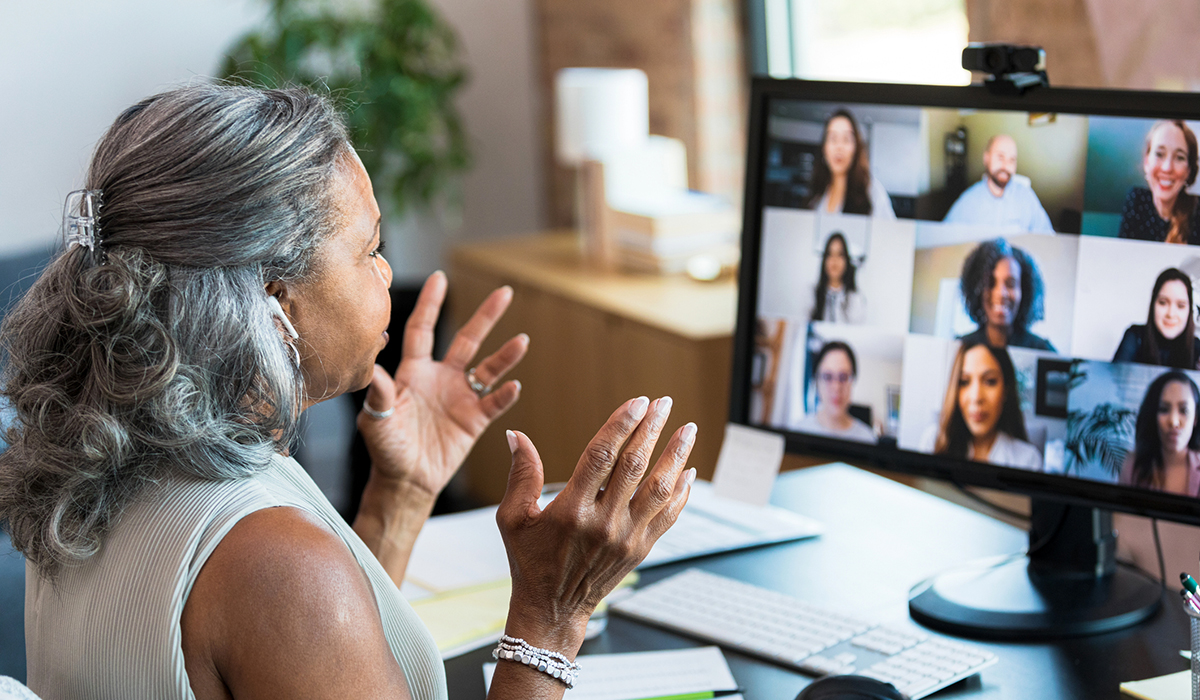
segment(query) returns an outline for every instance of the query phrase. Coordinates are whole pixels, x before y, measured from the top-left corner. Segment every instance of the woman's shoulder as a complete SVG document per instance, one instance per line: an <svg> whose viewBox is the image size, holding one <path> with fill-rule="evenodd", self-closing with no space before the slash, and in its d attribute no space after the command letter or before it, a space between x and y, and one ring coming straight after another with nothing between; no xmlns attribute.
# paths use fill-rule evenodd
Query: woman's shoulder
<svg viewBox="0 0 1200 700"><path fill-rule="evenodd" d="M894 219L895 215L890 196L882 182L872 173L870 177L870 195L872 207L872 215L877 217L890 218Z"/></svg>
<svg viewBox="0 0 1200 700"><path fill-rule="evenodd" d="M1123 461L1119 472L1118 483L1122 485L1133 485L1133 467L1135 462L1136 454L1135 450L1130 450L1126 455Z"/></svg>
<svg viewBox="0 0 1200 700"><path fill-rule="evenodd" d="M848 439L863 442L876 442L878 438L873 429L865 422L859 419L851 417L852 424L851 428L847 430L844 437Z"/></svg>
<svg viewBox="0 0 1200 700"><path fill-rule="evenodd" d="M241 690L269 687L299 695L320 687L368 690L365 675L394 687L403 684L403 673L386 652L388 647L370 584L343 539L316 516L298 508L282 507L256 511L242 518L219 543L206 562L189 595L181 618L182 646L193 685L219 687L224 683L240 681ZM362 665L341 663L347 659L359 659Z"/></svg>
<svg viewBox="0 0 1200 700"><path fill-rule="evenodd" d="M921 435L918 445L918 450L922 452L932 453L935 447L939 429L938 424L930 424L924 430Z"/></svg>
<svg viewBox="0 0 1200 700"><path fill-rule="evenodd" d="M1144 207L1152 204L1153 202L1151 193L1149 189L1145 187L1136 186L1129 189L1124 204L1126 208L1135 207Z"/></svg>
<svg viewBox="0 0 1200 700"><path fill-rule="evenodd" d="M1035 470L1042 470L1042 455L1036 446L1029 442L1003 433L999 434L1006 438L1006 448L1008 453L1002 463L1006 466ZM993 459L988 461L1001 462Z"/></svg>
<svg viewBox="0 0 1200 700"><path fill-rule="evenodd" d="M1166 224L1159 216L1152 199L1150 191L1143 187L1132 187L1128 193L1122 208L1119 229L1119 237L1146 240L1160 240L1160 231Z"/></svg>
<svg viewBox="0 0 1200 700"><path fill-rule="evenodd" d="M1047 339L1032 333L1026 330L1015 336L1010 339L1009 344L1016 347L1021 347L1052 352L1057 352L1052 343Z"/></svg>
<svg viewBox="0 0 1200 700"><path fill-rule="evenodd" d="M1141 347L1144 336L1145 328L1145 324L1132 324L1124 332L1112 360L1114 362L1135 362L1138 353ZM1196 350L1200 350L1199 346Z"/></svg>

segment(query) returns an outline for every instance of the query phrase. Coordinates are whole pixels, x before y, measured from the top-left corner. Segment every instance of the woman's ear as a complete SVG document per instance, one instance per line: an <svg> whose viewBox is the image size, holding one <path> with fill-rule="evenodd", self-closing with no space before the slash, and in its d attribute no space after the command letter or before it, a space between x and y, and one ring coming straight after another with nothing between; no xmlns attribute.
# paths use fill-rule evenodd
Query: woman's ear
<svg viewBox="0 0 1200 700"><path fill-rule="evenodd" d="M265 284L265 291L268 297L272 297L276 299L285 313L290 316L292 312L291 306L292 300L289 293L288 286L280 280L275 280Z"/></svg>

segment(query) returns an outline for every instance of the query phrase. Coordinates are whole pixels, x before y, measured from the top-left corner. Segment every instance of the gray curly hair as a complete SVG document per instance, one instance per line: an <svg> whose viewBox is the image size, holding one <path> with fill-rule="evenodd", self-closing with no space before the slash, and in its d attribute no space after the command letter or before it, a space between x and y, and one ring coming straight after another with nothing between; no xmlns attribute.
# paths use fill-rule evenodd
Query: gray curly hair
<svg viewBox="0 0 1200 700"><path fill-rule="evenodd" d="M259 470L294 437L304 391L303 380L273 318L263 286L271 281L300 279L314 272L313 253L338 222L329 187L343 157L351 152L344 123L328 100L301 89L267 90L199 83L144 99L121 114L97 146L85 187L103 192L96 249L72 245L58 254L0 327L0 345L5 355L0 391L17 412L6 437L10 448L0 456L0 521L6 521L16 547L48 577L96 552L110 523L141 489L175 469L210 480L237 478Z"/></svg>

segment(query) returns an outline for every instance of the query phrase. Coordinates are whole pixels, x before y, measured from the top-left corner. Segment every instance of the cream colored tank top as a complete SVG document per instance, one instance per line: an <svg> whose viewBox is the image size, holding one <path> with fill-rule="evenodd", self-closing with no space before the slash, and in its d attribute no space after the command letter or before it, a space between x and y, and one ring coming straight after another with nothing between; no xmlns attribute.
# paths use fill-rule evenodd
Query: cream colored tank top
<svg viewBox="0 0 1200 700"><path fill-rule="evenodd" d="M25 616L28 686L45 700L159 698L193 700L182 651L180 620L184 605L200 569L224 536L241 518L260 509L278 506L296 506L319 517L343 539L370 580L389 646L404 672L413 698L420 700L445 700L447 696L444 668L433 639L379 563L294 459L279 456L262 472L240 480L215 482L178 475L148 489L124 512L99 551L80 566L65 569L55 586L39 576L31 565L27 565Z"/></svg>

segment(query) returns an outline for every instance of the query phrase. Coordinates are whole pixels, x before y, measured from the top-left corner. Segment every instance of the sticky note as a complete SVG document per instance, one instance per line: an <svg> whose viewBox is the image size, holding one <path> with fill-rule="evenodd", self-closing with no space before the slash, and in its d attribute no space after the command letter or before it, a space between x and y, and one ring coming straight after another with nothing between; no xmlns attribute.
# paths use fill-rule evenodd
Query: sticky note
<svg viewBox="0 0 1200 700"><path fill-rule="evenodd" d="M713 480L714 492L717 496L756 505L768 504L775 479L779 472L785 447L785 438L780 434L728 422Z"/></svg>

